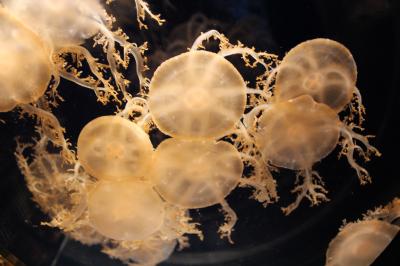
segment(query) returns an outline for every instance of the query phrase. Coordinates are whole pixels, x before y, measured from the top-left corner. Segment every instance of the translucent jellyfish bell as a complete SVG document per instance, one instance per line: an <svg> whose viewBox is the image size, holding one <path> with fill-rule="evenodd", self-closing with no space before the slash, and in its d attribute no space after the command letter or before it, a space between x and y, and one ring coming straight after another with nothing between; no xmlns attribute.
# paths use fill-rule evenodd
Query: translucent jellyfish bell
<svg viewBox="0 0 400 266"><path fill-rule="evenodd" d="M27 28L9 12L7 9L0 7L0 37L2 46L0 50L0 66L2 70L0 73L0 112L6 112L12 110L16 105L30 103L35 101L43 95L50 81L52 72L52 65L49 58L47 48L35 34Z"/></svg>
<svg viewBox="0 0 400 266"><path fill-rule="evenodd" d="M244 111L246 100L246 85L240 74L232 64L221 56L207 51L191 51L172 58L161 64L154 74L150 84L149 101L149 107L154 121L158 128L164 133L174 137L197 138L217 138L222 136L234 127L235 123L239 120Z"/></svg>
<svg viewBox="0 0 400 266"><path fill-rule="evenodd" d="M98 22L94 21L101 21L100 13L104 12L99 0L87 0L83 1L79 0L42 0L38 1L22 0L2 0L3 4L24 21L38 34L43 37L50 39L55 46L79 45L98 32Z"/></svg>
<svg viewBox="0 0 400 266"><path fill-rule="evenodd" d="M277 101L282 101L295 98L295 97L306 94L312 96L315 101L326 104L339 113L351 100L354 92L357 75L357 71L355 62L349 50L341 44L335 41L327 39L313 39L302 43L293 48L283 59L280 65L276 79L276 86L275 93Z"/></svg>
<svg viewBox="0 0 400 266"><path fill-rule="evenodd" d="M164 141L158 146L155 152L154 157L152 173L152 178L155 188L166 201L178 206L186 208L200 208L210 206L222 202L227 195L236 187L242 174L243 168L243 164L239 154L232 144L222 141L217 142L205 140L184 140L171 138Z"/></svg>
<svg viewBox="0 0 400 266"><path fill-rule="evenodd" d="M346 225L334 239L330 243L326 255L326 266L363 266L370 265L390 243L400 229L399 227L383 221L375 220L371 220L367 221L363 221Z"/></svg>
<svg viewBox="0 0 400 266"><path fill-rule="evenodd" d="M107 237L117 240L141 240L145 239L155 232L160 229L163 223L165 214L164 203L158 195L149 184L142 182L129 180L123 181L102 181L97 184L94 189L89 192L88 209L89 220L92 226L102 234Z"/></svg>
<svg viewBox="0 0 400 266"><path fill-rule="evenodd" d="M338 143L340 132L340 121L336 113L326 105L317 103L309 95L304 95L297 98L287 101L276 103L265 109L259 121L259 132L255 135L257 145L260 149L264 159L269 161L274 165L294 170L310 168L313 164L328 155L335 147Z"/></svg>
<svg viewBox="0 0 400 266"><path fill-rule="evenodd" d="M126 119L116 116L105 116L94 119L84 127L79 135L77 149L79 161L88 173L100 179L114 180L118 180L143 177L151 163L153 148L148 135L138 126L134 123Z"/></svg>

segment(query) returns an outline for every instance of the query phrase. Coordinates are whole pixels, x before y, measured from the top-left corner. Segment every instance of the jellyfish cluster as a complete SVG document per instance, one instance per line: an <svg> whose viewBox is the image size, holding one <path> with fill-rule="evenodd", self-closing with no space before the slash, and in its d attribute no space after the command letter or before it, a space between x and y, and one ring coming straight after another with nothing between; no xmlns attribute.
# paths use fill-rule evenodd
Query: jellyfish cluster
<svg viewBox="0 0 400 266"><path fill-rule="evenodd" d="M220 236L233 243L231 235L238 217L225 198L238 186L252 189L251 197L266 207L279 199L276 180L279 168L289 169L297 174L294 202L282 209L285 214L292 213L305 198L314 206L328 199L323 179L313 167L339 145L350 166L355 170L362 185L371 181L368 171L355 161L356 153L368 160L371 155L379 153L361 133L364 110L360 93L356 86L357 74L356 64L349 50L339 43L328 39L315 39L304 42L290 50L281 61L276 55L247 47L240 42L234 44L222 33L212 29L200 34L188 50L161 63L151 78L146 77L146 43L140 46L130 41L122 29L112 26L116 19L106 12L104 4L98 0L0 0L0 34L3 44L1 63L0 112L20 112L22 118L31 117L37 121L36 134L31 143L17 140L16 159L35 201L50 218L44 225L59 228L69 237L89 245L101 245L103 252L130 265L154 265L168 258L177 246L181 249L189 246L188 234L204 237L197 223L190 216L190 211L219 204L225 221L219 227ZM75 144L65 137L65 130L52 112L63 98L56 90L62 77L92 91L100 103L117 106L115 113L95 118L84 126ZM261 68L262 72L250 84L227 58L238 55L249 69ZM139 27L146 28L144 20L147 15L161 25L165 21L152 12L144 0L135 0ZM369 220L365 226L358 222L351 231L373 232L375 227L391 236L395 230L390 225ZM125 79L124 72L133 58L139 83L138 93L128 92L129 80ZM105 60L96 59L83 44L89 40L101 47ZM346 256L341 253L339 239L328 252L330 258L340 259ZM167 136L156 146L150 138L155 130ZM218 42L218 51L207 51L207 42ZM339 237L345 239L347 234L344 228Z"/></svg>

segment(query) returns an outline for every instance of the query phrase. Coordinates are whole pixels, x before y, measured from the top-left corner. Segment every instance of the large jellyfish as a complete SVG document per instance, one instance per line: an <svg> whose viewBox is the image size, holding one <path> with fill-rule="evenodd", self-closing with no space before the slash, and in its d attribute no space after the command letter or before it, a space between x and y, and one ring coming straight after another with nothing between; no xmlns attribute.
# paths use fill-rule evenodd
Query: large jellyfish
<svg viewBox="0 0 400 266"><path fill-rule="evenodd" d="M392 202L385 206L374 209L369 211L363 215L363 220L346 224L341 228L338 234L329 244L326 254L326 266L349 266L347 265L362 266L372 264L375 260L390 243L393 239L400 231L400 227L394 223L400 216L400 200L396 197Z"/></svg>

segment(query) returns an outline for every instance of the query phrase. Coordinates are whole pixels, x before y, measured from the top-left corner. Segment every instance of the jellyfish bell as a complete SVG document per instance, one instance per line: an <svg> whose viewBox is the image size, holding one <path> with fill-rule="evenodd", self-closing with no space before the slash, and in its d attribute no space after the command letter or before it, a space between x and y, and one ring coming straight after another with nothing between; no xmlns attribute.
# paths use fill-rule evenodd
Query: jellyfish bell
<svg viewBox="0 0 400 266"><path fill-rule="evenodd" d="M99 179L113 180L134 179L144 177L151 163L152 158L153 148L148 135L138 126L134 123L124 118L116 116L102 116L91 121L83 128L79 136L77 148L78 158L84 169L91 175Z"/></svg>
<svg viewBox="0 0 400 266"><path fill-rule="evenodd" d="M27 0L2 0L3 5L10 9L13 13L33 29L37 34L50 40L56 46L78 45L83 43L87 39L96 34L99 30L98 23L102 20L103 8L99 0L87 0L83 1L77 0L56 0L58 1L48 0L33 1Z"/></svg>
<svg viewBox="0 0 400 266"><path fill-rule="evenodd" d="M12 110L16 105L30 103L35 101L43 95L51 79L52 71L52 65L48 53L48 49L35 33L26 27L11 13L6 8L0 7L0 35L2 47L0 51L0 66L2 70L0 73L0 112L6 112Z"/></svg>
<svg viewBox="0 0 400 266"><path fill-rule="evenodd" d="M168 202L184 208L201 208L213 205L222 202L227 195L236 187L242 174L243 168L243 164L239 154L232 144L222 141L217 142L209 140L185 140L172 138L164 141L159 145L155 151L153 165L151 173L151 179L157 191Z"/></svg>
<svg viewBox="0 0 400 266"><path fill-rule="evenodd" d="M191 51L172 58L162 63L155 72L150 84L149 101L150 112L155 123L162 132L173 137L182 137L190 139L199 138L219 138L231 130L244 112L246 100L246 85L240 74L231 63L219 55L205 51Z"/></svg>
<svg viewBox="0 0 400 266"><path fill-rule="evenodd" d="M340 132L340 121L336 113L326 105L315 102L309 95L305 95L286 101L274 103L270 107L265 109L259 120L258 130L255 136L256 143L260 150L265 160L270 162L274 165L294 170L299 170L309 168L316 162L321 160L326 156L335 148L338 143Z"/></svg>
<svg viewBox="0 0 400 266"><path fill-rule="evenodd" d="M345 106L350 103L354 93L357 76L357 70L355 62L352 55L348 49L341 44L332 40L319 38L303 42L295 47L285 56L280 65L276 79L276 87L274 92L277 101L282 101L294 98L306 94L312 96L315 101L326 104L337 112L342 111Z"/></svg>
<svg viewBox="0 0 400 266"><path fill-rule="evenodd" d="M147 238L161 228L164 220L165 213L163 201L148 183L132 180L126 180L122 181L99 181L89 193L88 200L88 210L89 220L92 226L99 232L105 236L117 240L142 240Z"/></svg>
<svg viewBox="0 0 400 266"><path fill-rule="evenodd" d="M363 266L372 264L375 260L389 244L399 231L400 227L393 225L389 223L377 220L368 220L355 223L351 223L345 226L339 233L330 243L326 255L326 266L346 266L350 265L355 266Z"/></svg>

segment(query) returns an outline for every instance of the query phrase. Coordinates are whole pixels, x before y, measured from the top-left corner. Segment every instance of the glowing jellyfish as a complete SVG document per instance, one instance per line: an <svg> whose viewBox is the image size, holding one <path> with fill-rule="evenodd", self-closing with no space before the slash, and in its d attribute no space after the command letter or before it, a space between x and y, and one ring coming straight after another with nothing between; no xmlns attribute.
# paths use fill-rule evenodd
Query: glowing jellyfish
<svg viewBox="0 0 400 266"><path fill-rule="evenodd" d="M361 183L369 182L370 178L367 171L356 163L354 159L354 151L358 151L367 160L370 153L380 154L377 150L369 144L367 138L352 131L352 128L341 122L336 112L326 105L315 102L311 96L304 95L290 100L262 105L255 108L246 115L246 122L258 148L261 152L265 161L277 166L299 171L299 176L305 177L303 183L298 185L294 190L297 194L297 198L295 202L283 209L287 214L296 209L302 198L307 197L313 205L327 199L325 195L326 191L321 178L316 171L312 171L312 166L326 156L340 143L343 148L342 152L347 158L350 165L356 170ZM367 153L363 151L362 147L356 144L354 140L360 141L365 146Z"/></svg>
<svg viewBox="0 0 400 266"><path fill-rule="evenodd" d="M141 240L146 238L161 228L165 216L164 205L161 199L153 189L147 183L136 181L129 180L125 181L102 181L97 184L94 189L89 192L88 203L88 212L90 224L102 234L112 239L121 240Z"/></svg>
<svg viewBox="0 0 400 266"><path fill-rule="evenodd" d="M217 138L222 136L232 129L243 113L246 101L246 85L240 74L231 63L222 57L214 53L203 51L191 51L172 58L162 63L155 73L150 83L149 108L155 123L161 131L173 137L196 138Z"/></svg>
<svg viewBox="0 0 400 266"><path fill-rule="evenodd" d="M151 163L152 158L153 148L148 135L138 126L134 123L124 118L116 116L103 116L90 121L82 130L79 136L77 148L79 161L87 172L93 176L100 179L115 180L144 177Z"/></svg>
<svg viewBox="0 0 400 266"><path fill-rule="evenodd" d="M375 260L389 244L399 231L400 227L383 221L375 220L370 220L347 224L330 243L326 255L326 266L364 266L372 264Z"/></svg>
<svg viewBox="0 0 400 266"><path fill-rule="evenodd" d="M325 104L337 112L340 112L346 105L350 103L354 93L360 95L355 85L357 77L357 71L355 62L349 50L341 44L335 41L327 39L312 39L304 42L291 49L288 54L284 57L278 69L274 93L277 101L283 101L295 98L302 95L311 95L316 102Z"/></svg>
<svg viewBox="0 0 400 266"><path fill-rule="evenodd" d="M36 101L43 95L49 84L52 73L52 64L48 55L48 48L42 40L26 27L5 8L0 7L0 38L2 41L2 45L0 53L0 65L2 70L0 72L0 112L6 112L11 110L17 105L30 103Z"/></svg>
<svg viewBox="0 0 400 266"><path fill-rule="evenodd" d="M242 174L243 166L240 155L232 145L223 141L218 142L205 140L194 141L170 138L164 141L158 146L155 152L154 157L152 173L152 178L155 188L166 201L185 208L201 208L213 205L221 202L237 185Z"/></svg>

